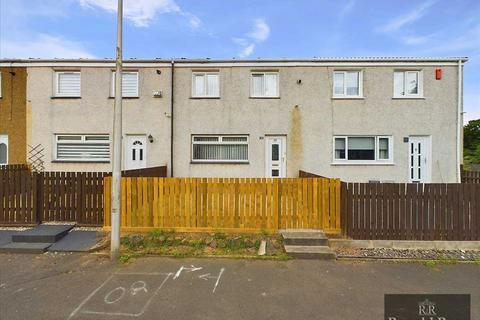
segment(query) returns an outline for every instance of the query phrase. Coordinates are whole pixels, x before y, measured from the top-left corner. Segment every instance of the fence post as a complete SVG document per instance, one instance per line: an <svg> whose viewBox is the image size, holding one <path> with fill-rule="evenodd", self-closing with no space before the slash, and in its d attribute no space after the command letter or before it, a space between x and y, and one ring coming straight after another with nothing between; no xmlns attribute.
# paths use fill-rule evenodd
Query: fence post
<svg viewBox="0 0 480 320"><path fill-rule="evenodd" d="M35 199L34 203L35 209L34 208L35 216L35 223L39 224L42 222L43 210L43 206L44 176L42 172L36 173L37 172L33 173L35 193Z"/></svg>

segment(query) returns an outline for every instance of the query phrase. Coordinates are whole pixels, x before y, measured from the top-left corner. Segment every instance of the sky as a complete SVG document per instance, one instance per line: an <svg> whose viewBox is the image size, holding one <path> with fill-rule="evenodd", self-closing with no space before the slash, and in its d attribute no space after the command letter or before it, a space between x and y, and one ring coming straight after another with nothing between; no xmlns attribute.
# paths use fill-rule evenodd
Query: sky
<svg viewBox="0 0 480 320"><path fill-rule="evenodd" d="M465 120L480 119L480 0L472 0L254 0L124 0L124 58L237 58L292 58L374 56L466 56L470 59L465 66L464 100L465 106ZM0 58L114 58L116 33L116 0L0 0Z"/></svg>

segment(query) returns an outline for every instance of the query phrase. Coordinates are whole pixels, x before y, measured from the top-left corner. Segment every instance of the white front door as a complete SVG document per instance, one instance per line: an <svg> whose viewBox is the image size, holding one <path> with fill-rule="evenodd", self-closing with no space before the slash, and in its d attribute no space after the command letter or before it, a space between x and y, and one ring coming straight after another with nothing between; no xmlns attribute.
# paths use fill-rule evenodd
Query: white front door
<svg viewBox="0 0 480 320"><path fill-rule="evenodd" d="M286 177L286 136L265 136L266 150L266 177Z"/></svg>
<svg viewBox="0 0 480 320"><path fill-rule="evenodd" d="M146 144L147 140L145 135L126 135L125 138L125 146L124 150L125 154L124 156L125 160L125 170L137 169L146 168Z"/></svg>
<svg viewBox="0 0 480 320"><path fill-rule="evenodd" d="M430 160L430 138L426 136L410 136L409 139L409 182L418 183L426 183L430 182Z"/></svg>
<svg viewBox="0 0 480 320"><path fill-rule="evenodd" d="M3 164L8 164L8 135L0 135L0 165Z"/></svg>

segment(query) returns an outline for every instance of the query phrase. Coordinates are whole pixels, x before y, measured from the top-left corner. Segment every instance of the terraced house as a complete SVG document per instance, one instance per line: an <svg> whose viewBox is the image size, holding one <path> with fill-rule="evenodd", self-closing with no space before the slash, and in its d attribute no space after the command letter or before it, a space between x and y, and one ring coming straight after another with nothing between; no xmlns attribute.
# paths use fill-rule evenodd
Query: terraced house
<svg viewBox="0 0 480 320"><path fill-rule="evenodd" d="M123 89L124 169L167 165L171 175L187 177L294 177L302 170L350 181L439 182L458 182L462 158L462 71L467 58L319 58L308 60L129 60L124 62ZM113 100L114 62L110 60L18 60L0 61L0 67L26 68L26 97L31 113L27 136L29 145L41 145L44 149L45 169L61 171L110 171Z"/></svg>

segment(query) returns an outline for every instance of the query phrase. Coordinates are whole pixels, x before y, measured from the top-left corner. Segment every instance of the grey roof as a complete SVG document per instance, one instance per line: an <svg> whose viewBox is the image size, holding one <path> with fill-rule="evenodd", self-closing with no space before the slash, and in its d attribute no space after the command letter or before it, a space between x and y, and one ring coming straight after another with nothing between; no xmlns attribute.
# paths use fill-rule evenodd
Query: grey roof
<svg viewBox="0 0 480 320"><path fill-rule="evenodd" d="M187 58L163 58L147 59L127 58L123 60L129 62L133 61L142 63L167 62L175 61L175 63L189 62L200 63L207 63L212 62L217 63L248 62L456 62L460 61L464 62L468 61L468 57L435 57L393 56L365 56L363 57L324 57L302 58L272 58L242 59L231 58L233 59ZM101 59L92 59L88 58L70 59L58 58L52 59L31 58L27 59L0 59L0 63L8 63L63 62L114 62L114 59L109 58Z"/></svg>

